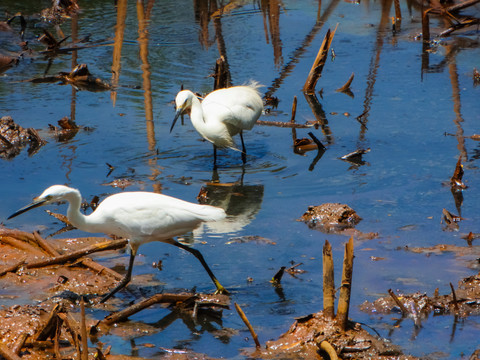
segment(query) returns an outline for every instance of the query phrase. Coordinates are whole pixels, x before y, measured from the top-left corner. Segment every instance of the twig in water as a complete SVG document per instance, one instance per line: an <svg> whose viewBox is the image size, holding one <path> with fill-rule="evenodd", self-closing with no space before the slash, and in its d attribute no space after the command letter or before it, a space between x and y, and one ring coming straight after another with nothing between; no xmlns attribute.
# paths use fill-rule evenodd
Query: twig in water
<svg viewBox="0 0 480 360"><path fill-rule="evenodd" d="M252 336L255 343L257 349L261 347L260 343L259 342L258 337L248 319L243 311L240 306L236 303L234 303L236 309L239 315L244 322L248 328Z"/></svg>
<svg viewBox="0 0 480 360"><path fill-rule="evenodd" d="M345 92L350 91L350 87L352 82L353 82L354 77L354 73L353 72L345 84L341 87L336 90L338 92Z"/></svg>
<svg viewBox="0 0 480 360"><path fill-rule="evenodd" d="M166 294L157 294L149 298L118 312L108 315L102 322L103 324L108 325L114 324L114 323L126 320L130 316L154 304L161 303L172 303L183 302L192 298L195 298L195 295L187 294L188 295Z"/></svg>
<svg viewBox="0 0 480 360"><path fill-rule="evenodd" d="M316 138L312 132L309 132L308 135L310 136L317 146L319 150L321 150L325 151L326 149L326 147L322 144L318 138Z"/></svg>
<svg viewBox="0 0 480 360"><path fill-rule="evenodd" d="M459 308L456 295L454 288L451 282L450 285L452 292L453 302L455 311L459 312Z"/></svg>
<svg viewBox="0 0 480 360"><path fill-rule="evenodd" d="M388 292L395 302L400 309L402 313L402 316L406 317L409 313L409 312L402 302L399 299L394 292L390 289L388 289Z"/></svg>

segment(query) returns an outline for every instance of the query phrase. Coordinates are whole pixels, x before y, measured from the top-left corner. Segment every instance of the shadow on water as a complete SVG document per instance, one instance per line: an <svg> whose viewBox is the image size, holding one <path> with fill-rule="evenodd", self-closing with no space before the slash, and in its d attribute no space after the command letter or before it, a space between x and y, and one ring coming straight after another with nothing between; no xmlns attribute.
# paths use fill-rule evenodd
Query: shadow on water
<svg viewBox="0 0 480 360"><path fill-rule="evenodd" d="M340 273L345 235L320 233L297 221L309 206L330 202L349 204L361 217L360 232L379 232L377 239L356 239L351 318L370 326L414 356L440 355L451 360L472 354L478 347L477 317L430 316L418 328L409 318L400 321L360 311L360 304L386 295L389 288L405 293L448 294L462 278L478 274L477 239L480 209L475 197L479 190L478 103L480 55L477 27L467 25L479 22L477 8L449 9L453 22L436 3L381 1L235 1L226 3L211 0L166 2L118 0L114 3L87 1L79 3L81 9L58 17L42 10L53 5L49 2L4 0L0 5L0 13L12 21L0 22L0 117L8 116L25 129L32 129L46 142L32 153L24 142L13 152L2 149L2 219L51 184L67 184L80 189L87 199L127 190L145 190L224 207L229 216L223 221L202 226L186 239L202 252L221 282L233 292L233 301L242 304L261 341L279 337L296 318L322 309L322 244L326 238L332 243L337 277ZM298 128L258 125L244 134L248 157L244 167L238 151L220 150L217 170L213 170L212 145L202 140L186 117L175 133L169 134L176 94L183 86L204 95L216 88L215 67L222 66L222 82L238 86L252 79L264 85L262 95L276 104L267 106L260 120L287 123L294 117ZM137 314L130 320L141 330L113 331L106 337L114 353L159 357L166 348L186 349L216 357L248 357L238 349L252 346L247 329L232 310L224 310L222 320L192 316L160 307ZM201 292L212 291L211 282L189 255L153 242L141 248L131 287L150 280L164 291L195 288ZM316 92L301 97L302 88L326 32L338 26ZM7 227L50 234L59 229L57 220L38 211L2 223ZM269 282L279 268L300 262L305 273L284 276L280 290ZM450 179L460 157L466 187L452 190ZM122 270L126 256L110 253L95 260ZM307 138L310 132L323 146L300 152L294 141ZM74 78L72 71L87 63L90 77ZM4 299L23 297L8 286L0 293ZM472 250L467 253L438 250L444 244ZM117 300L132 299L143 292L126 290ZM337 91L354 72L349 93ZM2 129L1 145L11 150L12 144ZM455 225L446 226L444 209L453 216ZM342 156L360 151L362 157L342 161ZM91 317L102 318L104 311L91 309ZM84 80L97 91L81 86ZM73 231L71 237L85 236ZM151 263L164 264L154 269Z"/></svg>

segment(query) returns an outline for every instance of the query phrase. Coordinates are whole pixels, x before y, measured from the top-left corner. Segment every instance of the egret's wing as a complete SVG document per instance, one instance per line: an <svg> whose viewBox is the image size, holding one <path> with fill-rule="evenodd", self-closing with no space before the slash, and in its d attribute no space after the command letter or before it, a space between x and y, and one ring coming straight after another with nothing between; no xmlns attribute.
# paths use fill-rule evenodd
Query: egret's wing
<svg viewBox="0 0 480 360"><path fill-rule="evenodd" d="M128 192L114 195L104 200L90 217L96 218L99 223L101 217L104 224L108 223L108 229L102 229L103 232L129 237L134 234L138 237L151 237L157 240L166 239L183 234L194 229L202 222L219 220L225 216L224 210L218 208L191 203L164 195L145 192Z"/></svg>
<svg viewBox="0 0 480 360"><path fill-rule="evenodd" d="M263 102L256 89L248 86L238 86L230 88L218 90L211 93L206 97L202 103L202 107L204 111L204 116L214 116L224 123L237 128L237 132L240 130L250 130L260 116L263 109Z"/></svg>

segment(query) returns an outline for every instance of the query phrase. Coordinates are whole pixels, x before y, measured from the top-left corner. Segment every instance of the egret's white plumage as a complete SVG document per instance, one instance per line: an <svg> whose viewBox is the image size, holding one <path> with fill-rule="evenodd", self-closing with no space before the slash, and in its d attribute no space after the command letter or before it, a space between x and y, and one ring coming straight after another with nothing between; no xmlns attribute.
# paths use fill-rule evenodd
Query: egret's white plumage
<svg viewBox="0 0 480 360"><path fill-rule="evenodd" d="M251 130L263 111L263 102L258 91L259 85L253 82L248 85L231 87L214 91L207 95L201 102L191 90L183 90L178 93L175 100L176 104L176 115L172 123L170 131L172 130L179 116L188 113L192 123L195 128L203 138L211 142L214 147L214 156L216 161L216 147L223 148L229 148L240 151L236 146L233 138L236 134L240 134L242 145L242 161L246 161L246 152L243 140L243 130Z"/></svg>
<svg viewBox="0 0 480 360"><path fill-rule="evenodd" d="M67 201L69 205L67 212L67 216L72 225L81 230L94 233L105 233L127 238L131 249L131 257L127 274L120 284L102 299L103 303L130 281L134 258L140 245L153 241L159 241L169 243L189 251L198 258L216 285L218 292L226 292L211 271L199 251L177 242L172 238L192 231L203 222L222 220L226 215L223 209L211 206L195 204L165 195L148 192L128 192L115 194L108 197L100 203L93 213L87 216L79 212L82 198L80 192L76 189L61 185L54 185L47 189L30 204L11 215L9 219L33 208L59 201Z"/></svg>

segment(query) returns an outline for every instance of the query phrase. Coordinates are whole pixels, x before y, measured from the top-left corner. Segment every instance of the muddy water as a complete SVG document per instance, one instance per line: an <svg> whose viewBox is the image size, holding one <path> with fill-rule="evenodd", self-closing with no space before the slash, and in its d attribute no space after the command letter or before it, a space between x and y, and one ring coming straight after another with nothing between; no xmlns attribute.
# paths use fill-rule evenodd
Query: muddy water
<svg viewBox="0 0 480 360"><path fill-rule="evenodd" d="M408 252L405 247L426 247L444 243L468 246L461 235L479 231L478 142L464 137L478 133L480 87L474 87L472 73L479 60L478 34L472 31L447 38L422 56L422 43L414 38L422 32L418 5L401 2L403 22L394 34L390 19L395 14L391 2L323 2L318 14L318 2L270 1L264 8L253 2L240 2L220 17L209 18L200 4L196 10L191 1L153 2L142 11L133 1L115 7L109 2L83 1L78 17L64 22L59 28L70 39L89 38L88 48L51 57L25 54L17 65L0 76L0 110L22 126L36 128L49 143L32 156L26 153L2 162L2 202L0 218L4 219L51 184L66 184L79 188L86 199L122 191L106 184L119 179L131 179L130 190L158 191L193 202L204 184L216 178L225 183L239 182L242 186L218 195L217 203L229 204L230 222L196 232L197 246L223 285L232 291L234 300L242 306L262 342L284 333L295 317L320 310L322 302L321 251L325 238L333 244L337 280L340 276L345 236L319 233L296 221L309 206L333 201L348 204L364 219L356 229L380 234L376 240L356 240L353 296L350 317L369 325L413 355L439 354L454 359L473 352L478 345L478 318L455 320L448 316L431 318L418 330L408 318L395 328L395 319L360 313L357 305L385 294L389 288L405 292L448 293L460 278L479 272L475 258L447 253L430 255ZM300 155L293 153L291 129L259 126L244 135L249 159L244 168L238 152L220 150L217 174L213 170L211 145L202 141L188 120L168 133L174 114L173 100L181 85L203 94L212 90L213 79L209 77L220 54L226 56L234 85L254 79L265 85L263 92L279 98L279 105L263 116L263 120L290 121L293 96L298 96L297 123L316 120L301 90L326 30L339 25L332 44L335 56L328 59L316 90L325 123L322 129L296 130L300 139L312 131L327 146L325 154L315 163L316 151ZM241 357L238 349L253 346L248 332L234 310L224 312L223 323L190 323L180 318L170 323L168 310L155 308L131 317L135 325L144 324L150 330L123 337L115 333L100 339L113 345L113 352L152 357L164 348L186 348L212 356ZM164 244L148 244L140 249L131 286L119 295L127 301L156 292L196 288L200 291L214 290L209 278L191 255ZM69 85L31 83L24 80L70 71L76 63L86 63L95 76L118 85L114 91L78 91ZM45 28L61 39L55 27L35 20L35 15L50 3L1 1L0 13L21 11L27 18L26 39L33 50L45 49L36 40ZM38 208L4 224L30 231L38 228L46 236L61 226ZM84 128L73 139L59 143L47 127L67 115ZM448 183L460 155L463 159L467 188L463 193L463 203L457 208ZM305 274L283 277L281 290L273 287L269 281L279 267L301 262ZM443 208L463 217L459 231L445 231L440 221ZM19 37L14 33L0 33L3 55L18 51ZM338 158L358 148L371 148L359 166ZM225 244L234 238L252 235L268 238L276 244L252 242ZM120 271L127 263L127 255L98 259ZM352 96L334 91L346 82L353 72ZM30 301L10 291L1 302L19 302ZM432 36L443 29L444 23L432 17ZM155 283L135 282L144 274L153 274ZM151 266L161 260L163 271ZM107 163L116 167L109 175ZM363 126L355 119L362 114ZM64 205L51 210L66 211ZM73 231L70 236L85 235ZM18 31L18 21L11 24Z"/></svg>

